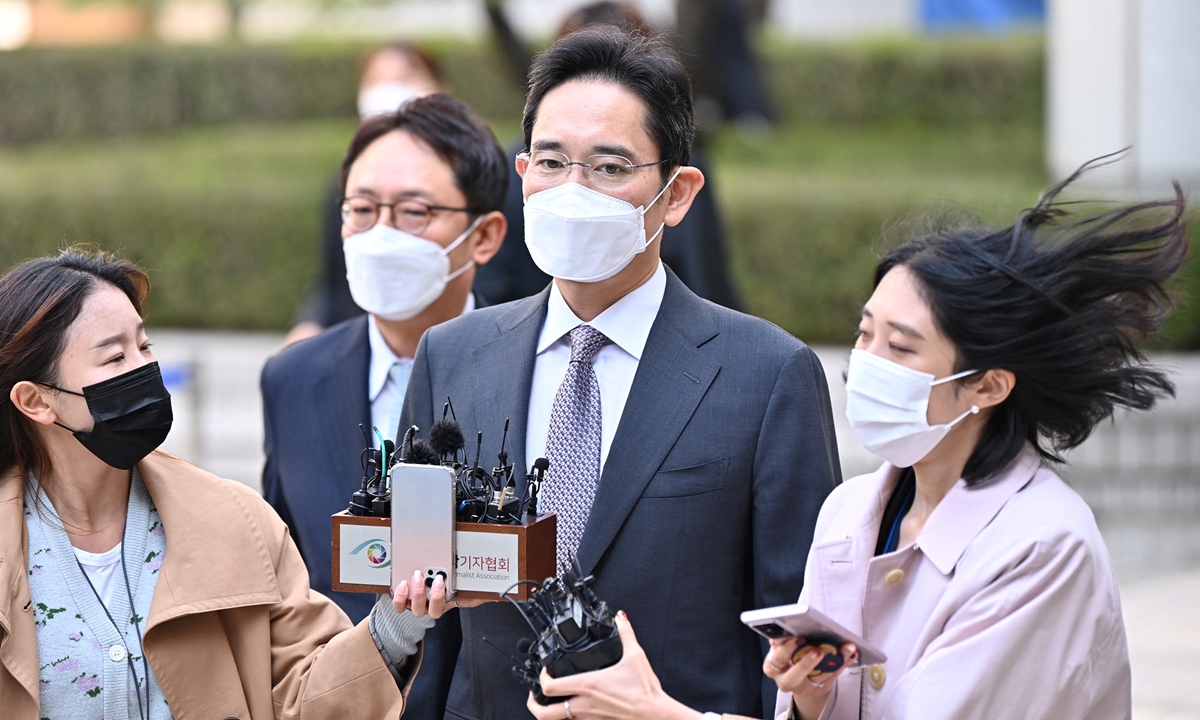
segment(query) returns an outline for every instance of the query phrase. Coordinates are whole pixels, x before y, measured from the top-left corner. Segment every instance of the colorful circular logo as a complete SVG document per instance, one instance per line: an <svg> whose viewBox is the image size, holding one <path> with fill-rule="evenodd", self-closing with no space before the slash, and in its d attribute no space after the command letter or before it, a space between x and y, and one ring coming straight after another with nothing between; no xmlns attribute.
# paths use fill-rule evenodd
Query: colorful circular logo
<svg viewBox="0 0 1200 720"><path fill-rule="evenodd" d="M365 555L368 567L375 569L381 569L390 567L391 563L389 549L389 544L386 540L379 538L372 538L361 543L350 552L350 554L356 556L361 553Z"/></svg>
<svg viewBox="0 0 1200 720"><path fill-rule="evenodd" d="M366 548L367 560L373 565L381 565L387 562L388 556L386 547L381 543L376 542L370 545Z"/></svg>

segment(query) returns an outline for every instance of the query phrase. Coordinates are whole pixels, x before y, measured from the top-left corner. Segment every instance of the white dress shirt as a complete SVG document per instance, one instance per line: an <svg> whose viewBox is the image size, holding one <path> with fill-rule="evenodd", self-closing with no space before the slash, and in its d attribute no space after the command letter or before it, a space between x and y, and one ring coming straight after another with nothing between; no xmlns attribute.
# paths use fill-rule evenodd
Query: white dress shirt
<svg viewBox="0 0 1200 720"><path fill-rule="evenodd" d="M368 377L368 396L371 406L371 423L382 431L384 436L390 438L396 432L402 405L405 397L407 386L401 387L391 380L389 372L393 364L398 363L405 365L410 373L413 362L413 358L402 358L396 355L388 345L379 329L374 315L368 315L368 334L370 349L370 361ZM475 299L473 293L468 293L467 300L463 310L463 314L475 309Z"/></svg>
<svg viewBox="0 0 1200 720"><path fill-rule="evenodd" d="M618 425L651 328L661 306L666 286L666 272L660 261L657 271L646 282L623 297L587 324L605 335L611 342L598 351L593 364L600 390L602 423L600 461L602 470ZM526 439L526 458L528 464L545 455L547 438L555 395L565 376L571 355L570 331L584 322L575 315L563 298L556 283L552 283L546 317L538 342L529 403Z"/></svg>

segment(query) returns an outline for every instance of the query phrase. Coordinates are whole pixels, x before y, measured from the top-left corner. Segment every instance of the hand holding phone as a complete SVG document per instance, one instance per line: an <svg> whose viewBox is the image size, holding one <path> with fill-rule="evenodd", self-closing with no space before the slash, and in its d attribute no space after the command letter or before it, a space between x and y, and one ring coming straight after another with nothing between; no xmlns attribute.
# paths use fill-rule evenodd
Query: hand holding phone
<svg viewBox="0 0 1200 720"><path fill-rule="evenodd" d="M856 646L859 658L850 667L860 663L873 664L884 664L887 656L865 640L809 606L801 603L745 612L741 614L742 622L774 643L802 637L804 642L796 647L797 651L809 646L818 649L824 646L837 650L848 642Z"/></svg>

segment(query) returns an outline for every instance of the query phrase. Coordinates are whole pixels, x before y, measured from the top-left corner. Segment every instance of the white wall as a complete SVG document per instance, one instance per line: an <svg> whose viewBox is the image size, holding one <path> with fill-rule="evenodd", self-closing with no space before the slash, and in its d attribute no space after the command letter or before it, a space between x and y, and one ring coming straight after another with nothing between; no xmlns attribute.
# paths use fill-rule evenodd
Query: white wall
<svg viewBox="0 0 1200 720"><path fill-rule="evenodd" d="M1090 184L1122 192L1160 194L1167 190L1169 178L1177 177L1200 188L1200 12L1200 3L1195 0L1051 0L1048 13L1047 156L1050 173L1061 179L1092 158L1132 146L1129 156L1116 166L1090 175Z"/></svg>
<svg viewBox="0 0 1200 720"><path fill-rule="evenodd" d="M792 36L818 39L847 37L868 34L915 32L919 25L918 0L772 0L768 22L772 31Z"/></svg>

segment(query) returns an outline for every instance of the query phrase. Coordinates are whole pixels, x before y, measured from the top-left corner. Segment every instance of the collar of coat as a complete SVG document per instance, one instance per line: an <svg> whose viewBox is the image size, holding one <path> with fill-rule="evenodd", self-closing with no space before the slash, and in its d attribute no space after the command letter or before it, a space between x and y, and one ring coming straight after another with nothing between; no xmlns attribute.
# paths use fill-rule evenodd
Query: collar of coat
<svg viewBox="0 0 1200 720"><path fill-rule="evenodd" d="M1027 447L995 478L981 486L969 489L960 478L931 514L916 541L917 546L942 574L949 576L970 544L997 515L1011 498L1031 482L1043 463L1031 446ZM872 532L877 534L886 505L901 470L885 462L870 478L857 500L863 504L860 511L839 513L837 522L825 536L829 538L850 537ZM864 545L873 549L876 543L872 540Z"/></svg>
<svg viewBox="0 0 1200 720"><path fill-rule="evenodd" d="M138 464L142 477L159 513L167 539L167 548L149 613L145 632L161 623L180 616L244 606L279 603L282 599L275 572L275 563L264 533L263 504L252 489L217 477L164 452L156 451ZM28 536L23 516L23 481L20 473L13 470L0 479L0 591L0 629L10 634L14 617L30 601L26 570Z"/></svg>

